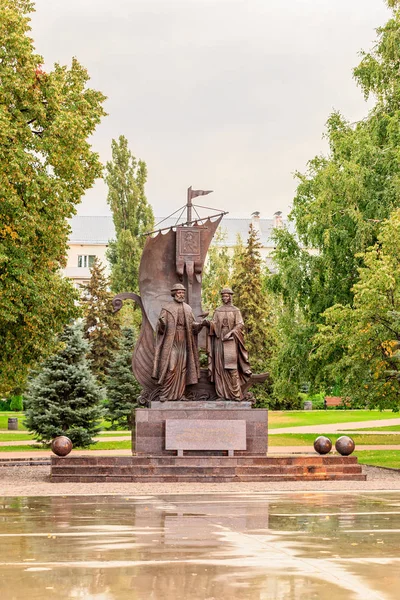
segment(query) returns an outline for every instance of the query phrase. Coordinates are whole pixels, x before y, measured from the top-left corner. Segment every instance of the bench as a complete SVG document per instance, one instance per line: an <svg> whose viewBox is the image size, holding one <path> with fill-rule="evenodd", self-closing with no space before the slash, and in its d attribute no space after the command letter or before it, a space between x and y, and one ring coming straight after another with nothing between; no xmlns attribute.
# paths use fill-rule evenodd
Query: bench
<svg viewBox="0 0 400 600"><path fill-rule="evenodd" d="M342 397L332 396L326 396L324 399L324 409L326 410L328 407L343 406L346 408L346 403L345 403L343 398Z"/></svg>

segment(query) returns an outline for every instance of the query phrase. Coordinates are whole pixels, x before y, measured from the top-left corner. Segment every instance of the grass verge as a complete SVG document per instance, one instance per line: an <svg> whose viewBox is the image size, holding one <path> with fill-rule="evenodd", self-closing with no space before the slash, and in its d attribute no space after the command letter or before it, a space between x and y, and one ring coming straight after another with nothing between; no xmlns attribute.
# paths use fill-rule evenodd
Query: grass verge
<svg viewBox="0 0 400 600"><path fill-rule="evenodd" d="M391 411L387 411L349 410L324 410L319 411L269 411L269 426L271 429L287 427L320 425L329 424L388 419L400 418L400 413L395 413Z"/></svg>
<svg viewBox="0 0 400 600"><path fill-rule="evenodd" d="M400 425L394 425L392 426L377 427L359 428L351 430L353 431L361 431L359 432L366 431L372 431L393 432L399 432L400 434Z"/></svg>
<svg viewBox="0 0 400 600"><path fill-rule="evenodd" d="M75 450L110 450L131 449L131 443L130 439L125 441L101 441L97 443L92 445L88 448L82 448L76 447ZM24 452L49 450L49 447L44 447L40 445L28 444L30 445L20 445L0 446L0 454L4 452Z"/></svg>
<svg viewBox="0 0 400 600"><path fill-rule="evenodd" d="M0 433L0 442L21 441L34 441L33 436L34 435L27 433L29 432L24 433L23 432L19 433Z"/></svg>
<svg viewBox="0 0 400 600"><path fill-rule="evenodd" d="M360 464L364 464L372 466L395 468L400 469L400 450L376 450L372 451L366 450L362 451L362 450L356 453L358 460Z"/></svg>

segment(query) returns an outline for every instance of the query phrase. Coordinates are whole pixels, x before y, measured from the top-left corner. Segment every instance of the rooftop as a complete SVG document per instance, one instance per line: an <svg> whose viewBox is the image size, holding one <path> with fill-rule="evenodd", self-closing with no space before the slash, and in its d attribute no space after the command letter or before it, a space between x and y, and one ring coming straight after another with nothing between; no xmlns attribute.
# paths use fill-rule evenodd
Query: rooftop
<svg viewBox="0 0 400 600"><path fill-rule="evenodd" d="M109 241L114 238L115 233L112 216L74 216L70 221L72 231L69 238L69 244L80 244L107 245ZM225 245L234 246L239 234L244 241L247 240L250 223L258 225L261 243L264 247L273 245L271 237L274 226L275 218L268 219L259 217L239 218L232 218L228 217L223 217L220 228L226 235ZM156 217L154 222L159 223L161 220L160 228L173 227L177 225L177 218L170 218L163 220L163 217ZM283 225L287 226L287 222L283 221Z"/></svg>

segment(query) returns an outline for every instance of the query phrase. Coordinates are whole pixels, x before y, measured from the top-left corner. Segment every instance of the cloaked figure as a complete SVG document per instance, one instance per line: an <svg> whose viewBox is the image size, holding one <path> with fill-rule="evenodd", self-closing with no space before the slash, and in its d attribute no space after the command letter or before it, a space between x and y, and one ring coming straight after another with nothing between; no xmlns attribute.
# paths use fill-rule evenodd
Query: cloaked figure
<svg viewBox="0 0 400 600"><path fill-rule="evenodd" d="M211 381L215 383L216 392L220 398L239 401L243 399L242 388L251 375L248 353L244 343L244 324L240 310L232 304L233 290L226 288L221 291L222 306L216 309L213 317L209 324L209 373Z"/></svg>
<svg viewBox="0 0 400 600"><path fill-rule="evenodd" d="M198 383L200 375L200 370L197 340L197 335L203 326L205 322L197 323L190 306L184 302L186 289L183 285L178 283L173 286L171 290L173 301L166 303L161 310L156 329L156 342L152 376L160 386L160 401L184 399L185 386Z"/></svg>

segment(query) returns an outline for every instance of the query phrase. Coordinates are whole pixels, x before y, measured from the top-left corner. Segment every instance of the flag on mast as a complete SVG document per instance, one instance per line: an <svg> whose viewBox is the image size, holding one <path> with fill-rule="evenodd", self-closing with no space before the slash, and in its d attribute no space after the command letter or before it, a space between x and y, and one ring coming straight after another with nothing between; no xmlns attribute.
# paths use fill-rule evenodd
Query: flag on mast
<svg viewBox="0 0 400 600"><path fill-rule="evenodd" d="M213 190L194 190L190 187L188 190L188 199L190 200L196 197L200 196L204 196L209 194L213 192Z"/></svg>

